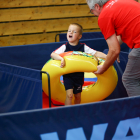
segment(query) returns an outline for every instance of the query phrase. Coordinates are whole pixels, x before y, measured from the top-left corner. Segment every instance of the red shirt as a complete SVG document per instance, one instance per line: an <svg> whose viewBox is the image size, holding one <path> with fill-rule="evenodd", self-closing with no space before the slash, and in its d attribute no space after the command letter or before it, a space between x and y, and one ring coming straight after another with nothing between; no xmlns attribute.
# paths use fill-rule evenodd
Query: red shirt
<svg viewBox="0 0 140 140"><path fill-rule="evenodd" d="M111 36L115 33L117 34L115 35L120 35L123 42L127 44L130 48L140 48L140 3L137 2L133 0L111 0L104 4L104 5L102 10L99 16L98 20L98 24L103 34L105 39L109 38Z"/></svg>

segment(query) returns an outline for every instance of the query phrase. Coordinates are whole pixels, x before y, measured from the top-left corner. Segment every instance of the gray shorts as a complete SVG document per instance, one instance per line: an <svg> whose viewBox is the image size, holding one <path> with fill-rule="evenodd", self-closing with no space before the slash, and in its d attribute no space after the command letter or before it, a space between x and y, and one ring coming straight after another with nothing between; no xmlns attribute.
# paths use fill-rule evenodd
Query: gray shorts
<svg viewBox="0 0 140 140"><path fill-rule="evenodd" d="M140 94L140 48L134 48L129 54L128 58L128 62L126 66L126 68L124 72L122 77L122 81L126 89L128 96L139 96Z"/></svg>

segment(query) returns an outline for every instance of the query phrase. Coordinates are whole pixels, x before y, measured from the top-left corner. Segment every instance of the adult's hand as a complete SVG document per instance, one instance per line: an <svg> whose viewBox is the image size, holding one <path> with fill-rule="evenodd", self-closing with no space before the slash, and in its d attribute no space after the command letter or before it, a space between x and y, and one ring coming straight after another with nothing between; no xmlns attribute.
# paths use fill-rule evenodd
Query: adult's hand
<svg viewBox="0 0 140 140"><path fill-rule="evenodd" d="M120 63L120 59L118 55L117 60L117 62Z"/></svg>
<svg viewBox="0 0 140 140"><path fill-rule="evenodd" d="M103 69L103 65L98 65L97 67L97 71L94 72L94 74L102 74L106 71Z"/></svg>

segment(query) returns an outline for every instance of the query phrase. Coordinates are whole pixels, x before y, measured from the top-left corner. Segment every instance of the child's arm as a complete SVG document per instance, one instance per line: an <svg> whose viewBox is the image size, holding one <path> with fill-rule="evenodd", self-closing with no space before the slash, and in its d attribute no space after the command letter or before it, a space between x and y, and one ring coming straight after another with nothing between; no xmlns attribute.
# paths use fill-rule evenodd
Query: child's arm
<svg viewBox="0 0 140 140"><path fill-rule="evenodd" d="M84 48L85 46L84 50L85 48L85 52L91 54L91 55L95 55L96 57L100 57L105 59L107 55L99 51L97 51L93 49L92 49L85 44Z"/></svg>
<svg viewBox="0 0 140 140"><path fill-rule="evenodd" d="M65 62L64 58L59 55L59 54L52 52L51 54L51 58L52 58L56 60L61 60L61 67L60 65L61 68L65 66Z"/></svg>
<svg viewBox="0 0 140 140"><path fill-rule="evenodd" d="M97 57L104 58L105 59L107 55L99 51L96 51L95 56Z"/></svg>

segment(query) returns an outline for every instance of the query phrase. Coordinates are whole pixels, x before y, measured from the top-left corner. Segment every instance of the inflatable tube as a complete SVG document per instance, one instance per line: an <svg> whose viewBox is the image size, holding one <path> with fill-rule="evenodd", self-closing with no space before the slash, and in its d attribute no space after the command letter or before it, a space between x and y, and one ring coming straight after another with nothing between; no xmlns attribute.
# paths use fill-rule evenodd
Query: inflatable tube
<svg viewBox="0 0 140 140"><path fill-rule="evenodd" d="M80 52L74 52L67 52L60 55L63 57L64 57L66 64L63 68L60 68L61 61L59 60L50 60L43 66L42 71L45 71L49 73L50 75L51 96L52 99L60 102L63 103L65 102L66 94L65 88L61 81L60 82L60 77L65 74L76 72L93 72L97 70L97 68L98 64L102 65L104 62L104 60L102 59L98 59L94 56L92 56L88 54ZM91 85L83 87L83 90L81 94L81 103L86 103L100 101L104 99L110 95L114 90L117 84L118 79L116 71L112 65L107 71L100 75L99 74L95 75L97 76L97 82ZM44 92L48 95L48 80L47 75L43 74L42 75L42 87ZM73 98L73 102L74 104L74 100Z"/></svg>

